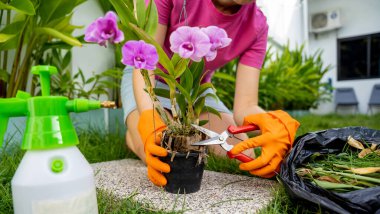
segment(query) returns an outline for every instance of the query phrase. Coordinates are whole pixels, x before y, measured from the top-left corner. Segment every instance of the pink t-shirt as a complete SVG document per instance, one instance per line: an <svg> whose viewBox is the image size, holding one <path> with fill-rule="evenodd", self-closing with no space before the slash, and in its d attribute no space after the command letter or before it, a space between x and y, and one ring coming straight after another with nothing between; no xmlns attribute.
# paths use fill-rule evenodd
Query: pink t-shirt
<svg viewBox="0 0 380 214"><path fill-rule="evenodd" d="M228 37L232 39L231 45L218 50L216 59L210 62L206 62L205 67L206 75L202 82L210 82L213 73L217 69L234 59L240 56L239 63L261 69L262 64L265 56L266 50L268 30L268 26L264 15L255 3L247 4L242 6L237 13L230 15L222 14L214 5L211 0L186 0L187 22L189 26L208 27L206 26L214 25L224 29L227 33ZM179 27L185 25L184 15L180 21L180 14L185 0L154 0L157 6L159 18L159 23L168 26L168 29L164 44L164 51L170 56L172 56L169 39L171 33Z"/></svg>

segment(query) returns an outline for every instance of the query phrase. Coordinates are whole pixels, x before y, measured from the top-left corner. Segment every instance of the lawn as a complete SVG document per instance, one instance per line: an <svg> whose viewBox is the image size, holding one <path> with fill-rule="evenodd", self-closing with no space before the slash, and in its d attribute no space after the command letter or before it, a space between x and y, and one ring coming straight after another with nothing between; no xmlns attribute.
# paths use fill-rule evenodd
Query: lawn
<svg viewBox="0 0 380 214"><path fill-rule="evenodd" d="M116 135L102 133L101 131L92 129L86 132L79 131L80 144L79 147L89 162L93 163L126 158L137 158L131 152L127 150L124 144L124 140ZM363 115L327 115L323 116L315 115L308 115L296 118L300 121L301 125L297 132L297 136L313 131L350 126L362 126L380 130L380 114L371 116ZM24 152L13 146L7 146L0 154L0 213L13 213L10 182L16 169L18 164L23 156ZM110 193L97 190L98 195L99 213L163 213L162 211L156 210L148 204L144 204L138 203L133 199L133 195L126 199L120 199L116 198ZM318 207L303 207L294 203L286 194L283 188L272 190L275 197L273 201L265 208L260 213L314 213L320 211ZM239 170L236 162L223 158L211 156L208 161L207 170L219 171L236 174L248 174Z"/></svg>

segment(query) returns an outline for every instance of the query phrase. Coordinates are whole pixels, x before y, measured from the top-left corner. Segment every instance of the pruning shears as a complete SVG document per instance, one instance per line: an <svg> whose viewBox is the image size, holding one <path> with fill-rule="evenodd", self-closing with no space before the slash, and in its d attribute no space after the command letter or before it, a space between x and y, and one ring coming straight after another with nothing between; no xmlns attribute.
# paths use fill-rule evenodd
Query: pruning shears
<svg viewBox="0 0 380 214"><path fill-rule="evenodd" d="M255 125L251 125L241 126L237 127L232 125L228 126L227 130L223 132L220 134L217 133L200 126L192 124L192 126L209 137L211 138L209 139L198 142L192 144L192 146L218 145L220 145L223 149L227 151L227 153L228 157L232 159L233 158L245 163L253 160L254 159L242 153L235 155L234 155L229 151L234 147L225 141L230 137L234 137L234 134L245 133L250 131L259 130L259 127Z"/></svg>

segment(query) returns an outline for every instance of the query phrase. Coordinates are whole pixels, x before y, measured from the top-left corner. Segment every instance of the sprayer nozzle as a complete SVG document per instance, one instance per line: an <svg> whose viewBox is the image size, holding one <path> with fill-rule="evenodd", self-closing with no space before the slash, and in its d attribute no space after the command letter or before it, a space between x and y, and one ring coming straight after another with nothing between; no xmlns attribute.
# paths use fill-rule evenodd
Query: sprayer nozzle
<svg viewBox="0 0 380 214"><path fill-rule="evenodd" d="M101 107L104 108L111 108L115 109L116 107L116 105L114 101L104 101L102 102L101 103Z"/></svg>

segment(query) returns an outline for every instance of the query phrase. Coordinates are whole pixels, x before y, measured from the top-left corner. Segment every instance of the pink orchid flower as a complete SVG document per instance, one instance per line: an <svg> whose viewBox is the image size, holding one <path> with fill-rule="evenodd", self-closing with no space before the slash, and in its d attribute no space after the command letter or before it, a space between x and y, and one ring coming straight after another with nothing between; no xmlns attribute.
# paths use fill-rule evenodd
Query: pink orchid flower
<svg viewBox="0 0 380 214"><path fill-rule="evenodd" d="M183 58L189 58L194 61L198 62L209 52L211 45L210 40L206 34L201 31L199 27L193 27L183 26L176 29L170 36L169 40L171 45L170 48L173 52L177 53Z"/></svg>
<svg viewBox="0 0 380 214"><path fill-rule="evenodd" d="M97 19L89 25L85 32L85 36L84 40L88 42L95 42L102 46L107 46L106 43L108 41L111 43L118 43L124 40L124 35L122 31L118 29L117 22L117 17L115 13L111 11L104 16L106 17L101 17Z"/></svg>
<svg viewBox="0 0 380 214"><path fill-rule="evenodd" d="M146 43L143 41L135 41L131 40L131 41L126 42L122 48L122 63L125 65L134 66L134 67L139 69L154 70L158 61L158 55L156 49L153 45Z"/></svg>
<svg viewBox="0 0 380 214"><path fill-rule="evenodd" d="M203 30L201 31L208 35L209 39L210 39L211 47L209 51L206 55L205 57L207 61L211 61L215 59L217 54L217 50L223 48L227 46L231 43L232 39L228 38L228 36L225 30L221 28L214 26L208 26L210 27L200 29Z"/></svg>

